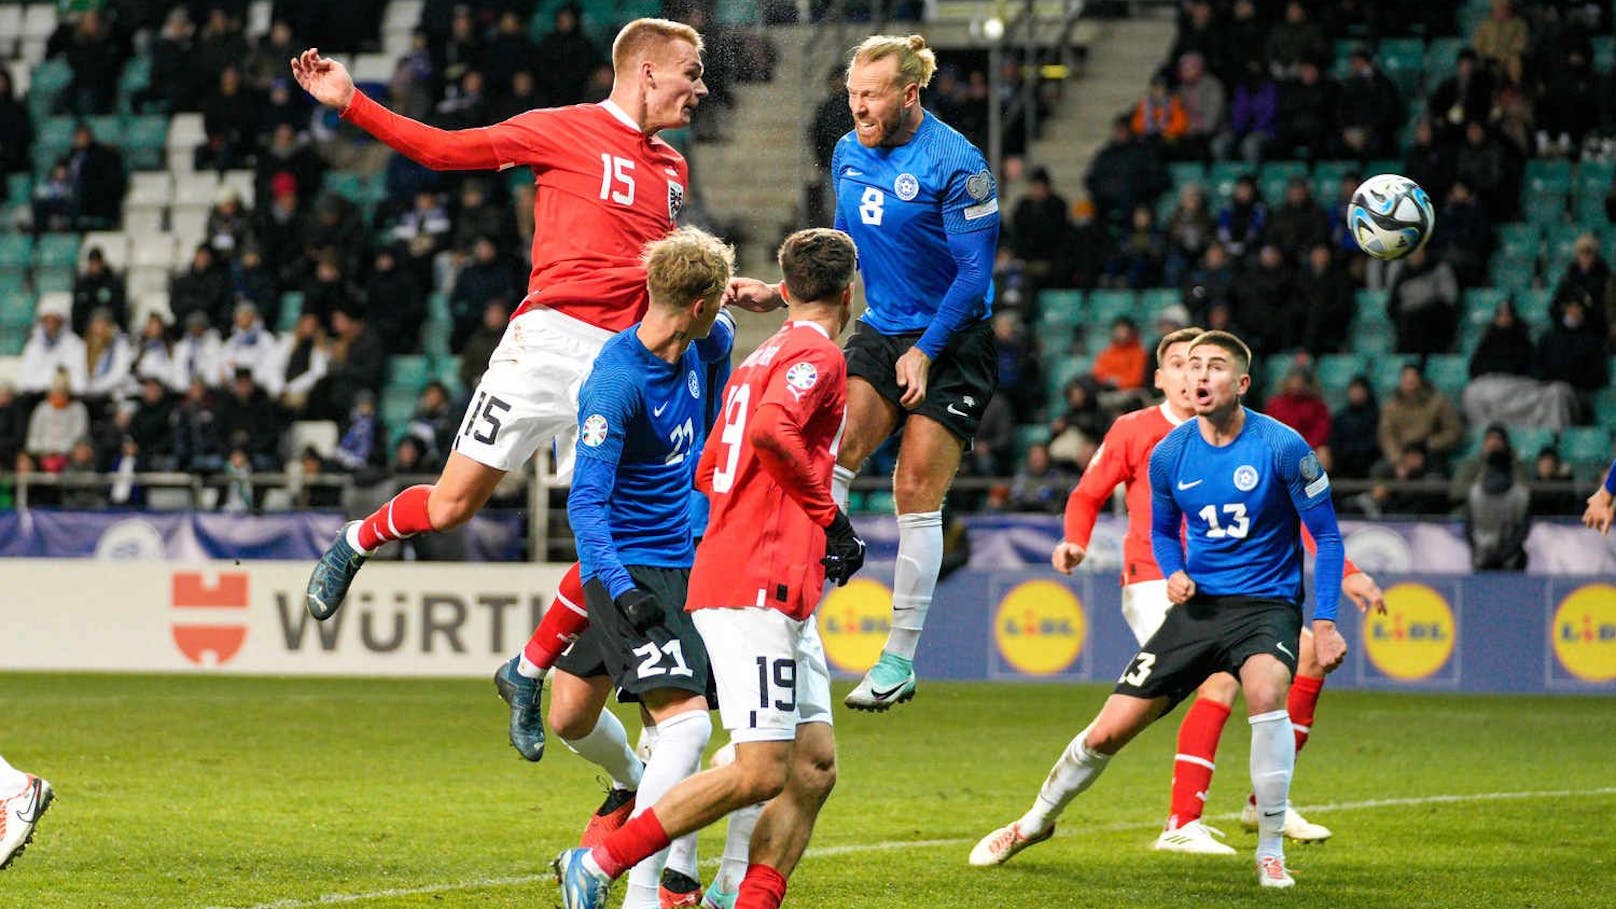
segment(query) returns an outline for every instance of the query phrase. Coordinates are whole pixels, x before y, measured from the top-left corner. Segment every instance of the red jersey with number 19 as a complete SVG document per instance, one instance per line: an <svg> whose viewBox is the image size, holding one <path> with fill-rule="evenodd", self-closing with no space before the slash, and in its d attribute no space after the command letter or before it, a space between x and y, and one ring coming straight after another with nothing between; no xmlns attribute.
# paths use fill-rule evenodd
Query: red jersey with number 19
<svg viewBox="0 0 1616 909"><path fill-rule="evenodd" d="M836 509L830 498L831 477L844 425L846 402L846 362L823 327L809 322L789 322L740 364L725 387L723 405L697 468L696 486L708 494L711 510L707 533L698 547L688 586L687 609L754 606L774 609L800 621L809 617L819 603L824 583L825 526ZM793 457L759 452L753 441L753 430L760 424L784 426L800 448ZM805 483L791 492L775 475L789 459Z"/></svg>
<svg viewBox="0 0 1616 909"><path fill-rule="evenodd" d="M387 110L358 91L342 116L424 165L439 170L499 170L519 166L532 167L536 184L532 262L528 291L516 314L540 305L616 333L642 319L648 304L645 269L640 259L646 244L671 233L683 205L689 170L682 155L663 139L645 135L628 115L611 102L532 110L487 127L454 131L438 130Z"/></svg>

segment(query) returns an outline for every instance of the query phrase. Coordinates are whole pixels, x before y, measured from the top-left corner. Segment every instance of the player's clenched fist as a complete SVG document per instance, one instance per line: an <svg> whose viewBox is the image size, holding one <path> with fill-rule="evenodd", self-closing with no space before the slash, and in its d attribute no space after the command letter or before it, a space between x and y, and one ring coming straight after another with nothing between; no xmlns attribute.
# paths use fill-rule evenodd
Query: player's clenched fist
<svg viewBox="0 0 1616 909"><path fill-rule="evenodd" d="M1054 548L1051 558L1052 566L1060 573L1070 575L1075 568L1083 561L1086 555L1086 551L1084 547L1075 543L1063 540Z"/></svg>
<svg viewBox="0 0 1616 909"><path fill-rule="evenodd" d="M1347 643L1336 627L1334 621L1318 620L1313 623L1315 655L1320 666L1327 673L1333 671L1341 665L1347 652Z"/></svg>
<svg viewBox="0 0 1616 909"><path fill-rule="evenodd" d="M826 530L827 541L826 554L822 562L826 569L826 578L839 586L843 586L863 566L866 544L858 537L845 513L838 508L836 516Z"/></svg>
<svg viewBox="0 0 1616 909"><path fill-rule="evenodd" d="M1180 570L1173 573L1167 580L1167 593L1170 601L1175 605L1181 605L1194 597L1196 590L1196 584L1184 571Z"/></svg>

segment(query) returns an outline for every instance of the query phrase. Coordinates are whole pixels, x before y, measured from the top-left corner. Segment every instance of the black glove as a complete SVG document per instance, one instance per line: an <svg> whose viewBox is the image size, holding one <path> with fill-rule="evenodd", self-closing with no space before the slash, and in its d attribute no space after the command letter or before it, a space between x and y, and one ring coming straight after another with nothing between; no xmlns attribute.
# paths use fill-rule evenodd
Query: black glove
<svg viewBox="0 0 1616 909"><path fill-rule="evenodd" d="M615 598L615 606L635 630L643 633L663 622L663 611L660 603L654 594L638 588L632 588Z"/></svg>
<svg viewBox="0 0 1616 909"><path fill-rule="evenodd" d="M826 527L826 556L821 560L826 569L826 578L839 586L843 586L863 566L865 554L865 543L858 537L845 512L839 509L831 524Z"/></svg>

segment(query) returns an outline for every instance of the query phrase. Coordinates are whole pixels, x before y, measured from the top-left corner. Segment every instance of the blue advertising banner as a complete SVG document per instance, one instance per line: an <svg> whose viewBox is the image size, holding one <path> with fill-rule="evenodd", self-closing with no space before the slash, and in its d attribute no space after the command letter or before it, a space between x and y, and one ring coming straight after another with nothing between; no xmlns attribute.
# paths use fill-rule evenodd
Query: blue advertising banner
<svg viewBox="0 0 1616 909"><path fill-rule="evenodd" d="M1616 694L1616 585L1576 579L1494 574L1467 576L1413 574L1378 576L1389 603L1386 615L1359 616L1345 605L1340 627L1351 648L1346 663L1330 677L1332 686L1391 690L1536 693L1557 692ZM954 573L939 586L916 665L923 678L1109 681L1119 676L1138 648L1120 613L1121 591L1114 577L1090 575L1059 577L1048 571L983 571L967 568ZM876 569L829 593L819 612L821 632L832 669L847 676L864 672L878 656L890 623L890 574Z"/></svg>

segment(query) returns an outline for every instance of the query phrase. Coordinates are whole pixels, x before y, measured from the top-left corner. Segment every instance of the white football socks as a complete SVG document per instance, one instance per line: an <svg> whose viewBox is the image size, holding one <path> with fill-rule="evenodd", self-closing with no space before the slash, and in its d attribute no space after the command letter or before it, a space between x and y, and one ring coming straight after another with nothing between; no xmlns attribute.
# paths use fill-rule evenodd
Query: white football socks
<svg viewBox="0 0 1616 909"><path fill-rule="evenodd" d="M1259 827L1256 854L1259 858L1266 856L1283 857L1283 827L1288 806L1288 794L1295 763L1295 742L1288 711L1281 709L1249 717L1252 733L1250 764L1252 790L1255 795Z"/></svg>
<svg viewBox="0 0 1616 909"><path fill-rule="evenodd" d="M1077 795L1086 790L1103 771L1112 757L1089 750L1085 743L1088 732L1086 727L1068 745L1047 776L1032 806L1017 823L1023 836L1037 835L1047 829Z"/></svg>
<svg viewBox="0 0 1616 909"><path fill-rule="evenodd" d="M752 834L767 803L762 802L734 811L728 816L726 838L721 863L714 881L719 890L730 893L737 893L749 865L749 856Z"/></svg>
<svg viewBox="0 0 1616 909"><path fill-rule="evenodd" d="M27 775L13 768L4 758L0 756L0 798L4 798L21 792L27 784Z"/></svg>
<svg viewBox="0 0 1616 909"><path fill-rule="evenodd" d="M899 544L894 573L892 627L883 651L908 659L914 658L933 596L943 556L943 539L941 511L898 515Z"/></svg>
<svg viewBox="0 0 1616 909"><path fill-rule="evenodd" d="M837 464L833 466L832 489L833 500L837 506L845 511L848 503L850 492L850 486L857 472Z"/></svg>
<svg viewBox="0 0 1616 909"><path fill-rule="evenodd" d="M548 671L531 662L525 654L519 655L517 669L518 674L528 679L543 680Z"/></svg>
<svg viewBox="0 0 1616 909"><path fill-rule="evenodd" d="M634 814L638 816L648 810L672 788L699 769L702 755L711 736L711 718L706 710L695 710L678 714L658 722L654 749L640 781ZM662 869L670 860L670 847L640 862L630 871L623 909L655 909L659 906L658 891ZM688 874L694 870L694 862L689 869L676 869ZM688 847L689 853L694 851L693 844Z"/></svg>
<svg viewBox="0 0 1616 909"><path fill-rule="evenodd" d="M602 710L596 725L587 735L575 740L562 739L563 743L575 753L602 768L612 780L615 788L634 790L639 787L645 766L629 747L625 727L610 710Z"/></svg>

